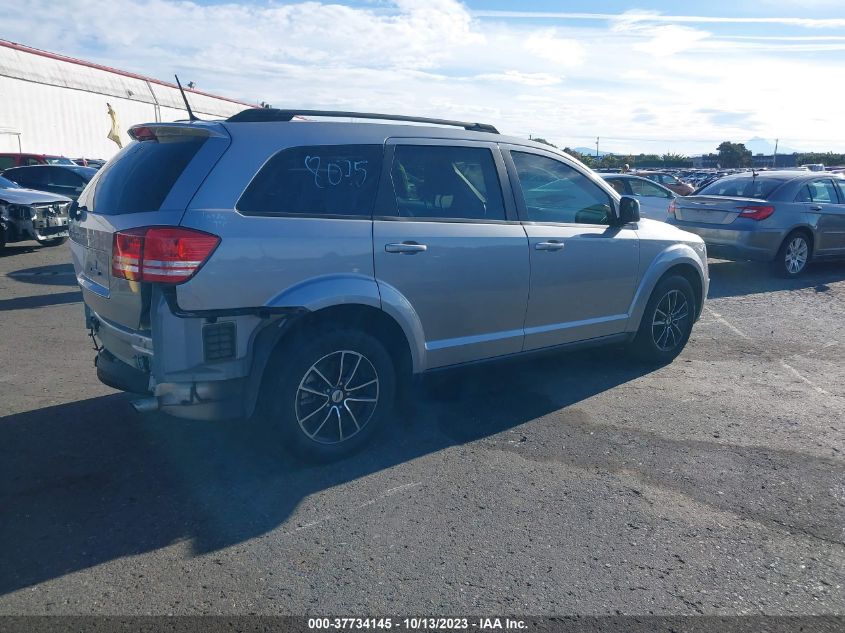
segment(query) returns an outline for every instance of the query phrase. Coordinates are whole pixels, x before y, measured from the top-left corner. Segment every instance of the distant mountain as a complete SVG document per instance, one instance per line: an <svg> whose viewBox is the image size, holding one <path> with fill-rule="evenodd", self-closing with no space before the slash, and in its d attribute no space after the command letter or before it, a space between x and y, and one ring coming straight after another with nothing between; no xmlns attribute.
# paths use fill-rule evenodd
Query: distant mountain
<svg viewBox="0 0 845 633"><path fill-rule="evenodd" d="M751 151L754 155L758 154L771 155L774 153L775 146L774 141L770 141L759 137L754 137L744 143L747 149ZM799 152L799 150L785 146L779 143L777 149L778 154L791 154Z"/></svg>
<svg viewBox="0 0 845 633"><path fill-rule="evenodd" d="M593 156L596 156L596 148L580 147L572 148L581 154L585 154ZM614 152L607 152L599 150L598 153L599 158L608 154L612 154Z"/></svg>

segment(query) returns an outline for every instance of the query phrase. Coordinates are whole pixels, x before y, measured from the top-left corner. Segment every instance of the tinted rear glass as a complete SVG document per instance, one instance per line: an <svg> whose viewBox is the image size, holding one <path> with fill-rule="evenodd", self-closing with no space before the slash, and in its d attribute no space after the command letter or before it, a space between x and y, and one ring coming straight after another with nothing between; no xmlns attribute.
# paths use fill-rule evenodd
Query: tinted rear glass
<svg viewBox="0 0 845 633"><path fill-rule="evenodd" d="M84 202L80 198L80 204L85 204L90 211L106 215L111 215L158 210L161 206L176 181L204 143L207 137L181 137L164 137L161 142L151 140L132 143L122 150L100 171L90 170L92 174L96 173L97 177L93 184L93 195L87 195Z"/></svg>
<svg viewBox="0 0 845 633"><path fill-rule="evenodd" d="M373 210L381 167L383 148L379 145L332 145L289 148L276 154L262 167L238 202L237 209L246 214L293 215L370 216Z"/></svg>
<svg viewBox="0 0 845 633"><path fill-rule="evenodd" d="M755 198L766 199L776 189L787 180L783 179L773 178L756 178L749 176L744 177L720 179L704 187L695 194L698 195L708 195Z"/></svg>
<svg viewBox="0 0 845 633"><path fill-rule="evenodd" d="M391 173L398 216L417 218L443 218L463 220L505 220L503 198L494 160L490 149L474 147L415 145L400 146L396 147Z"/></svg>

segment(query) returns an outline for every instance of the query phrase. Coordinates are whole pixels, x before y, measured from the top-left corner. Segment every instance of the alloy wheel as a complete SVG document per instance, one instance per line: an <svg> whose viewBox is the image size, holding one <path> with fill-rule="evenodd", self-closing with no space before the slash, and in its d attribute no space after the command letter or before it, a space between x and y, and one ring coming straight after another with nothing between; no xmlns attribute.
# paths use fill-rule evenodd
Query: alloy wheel
<svg viewBox="0 0 845 633"><path fill-rule="evenodd" d="M322 357L307 370L299 384L295 398L296 417L301 430L310 440L323 444L338 444L348 440L359 433L370 421L376 409L379 397L379 383L378 374L373 364L362 354L349 350L338 350Z"/></svg>
<svg viewBox="0 0 845 633"><path fill-rule="evenodd" d="M808 259L809 249L806 239L801 236L795 236L789 243L786 250L784 263L787 271L793 275L801 272L806 265Z"/></svg>
<svg viewBox="0 0 845 633"><path fill-rule="evenodd" d="M652 338L655 345L662 351L667 352L672 350L683 342L688 320L690 316L689 304L685 295L676 288L667 292L660 300L655 309L652 324Z"/></svg>

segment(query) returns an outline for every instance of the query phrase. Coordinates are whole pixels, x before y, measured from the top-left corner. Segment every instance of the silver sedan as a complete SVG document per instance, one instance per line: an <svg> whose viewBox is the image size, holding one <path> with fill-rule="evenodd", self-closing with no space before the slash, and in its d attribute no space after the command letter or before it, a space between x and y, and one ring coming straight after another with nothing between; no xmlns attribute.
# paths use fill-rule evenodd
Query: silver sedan
<svg viewBox="0 0 845 633"><path fill-rule="evenodd" d="M802 171L769 171L765 172L747 172L722 178L706 186L695 195L677 198L671 208L668 222L702 237L707 245L708 255L729 260L749 260L771 262L776 273L789 277L800 275L808 263L814 260L845 258L845 178L834 174Z"/></svg>

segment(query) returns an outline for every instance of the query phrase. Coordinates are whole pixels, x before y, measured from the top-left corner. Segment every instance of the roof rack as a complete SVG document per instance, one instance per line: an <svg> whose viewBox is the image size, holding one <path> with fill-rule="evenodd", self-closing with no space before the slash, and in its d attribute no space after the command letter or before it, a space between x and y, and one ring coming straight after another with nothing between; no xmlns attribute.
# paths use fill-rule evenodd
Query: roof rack
<svg viewBox="0 0 845 633"><path fill-rule="evenodd" d="M303 117L312 116L340 118L357 118L379 120L401 121L460 127L469 131L486 132L498 134L498 130L494 126L482 123L399 115L340 111L306 110L288 110L272 108L250 108L228 118L227 122L257 122L290 121L295 117Z"/></svg>

